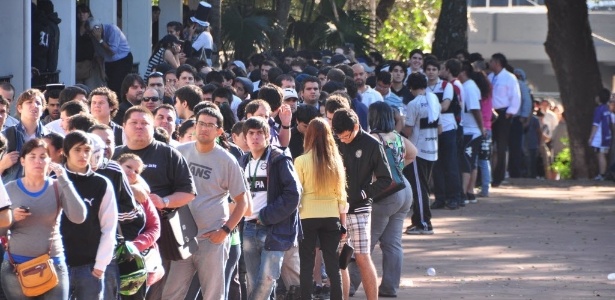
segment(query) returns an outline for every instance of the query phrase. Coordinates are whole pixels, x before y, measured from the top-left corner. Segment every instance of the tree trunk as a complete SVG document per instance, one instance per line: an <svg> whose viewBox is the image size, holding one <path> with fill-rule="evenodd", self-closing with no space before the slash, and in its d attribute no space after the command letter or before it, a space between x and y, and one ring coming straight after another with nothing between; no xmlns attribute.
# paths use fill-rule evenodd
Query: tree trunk
<svg viewBox="0 0 615 300"><path fill-rule="evenodd" d="M209 3L213 6L210 13L209 18L211 29L211 35L212 33L214 43L219 50L222 44L221 35L221 0L209 0ZM214 52L214 56L219 54Z"/></svg>
<svg viewBox="0 0 615 300"><path fill-rule="evenodd" d="M454 56L454 52L461 49L467 50L468 46L468 39L467 30L468 26L467 11L467 0L442 0L442 5L435 33L435 38L432 47L432 53L438 57L438 59L445 60Z"/></svg>
<svg viewBox="0 0 615 300"><path fill-rule="evenodd" d="M380 24L384 23L389 17L390 14L395 3L395 0L380 0L377 5L376 11L376 15L378 19Z"/></svg>
<svg viewBox="0 0 615 300"><path fill-rule="evenodd" d="M284 44L286 36L286 32L288 28L288 21L291 5L291 0L276 0L276 18L278 22L277 27L274 33L271 37L271 50L281 50L284 48Z"/></svg>
<svg viewBox="0 0 615 300"><path fill-rule="evenodd" d="M569 0L565 1L545 0L548 11L548 32L545 44L545 49L551 61L558 82L561 100L565 108L572 160L573 178L587 178L596 171L596 165L595 157L588 144L589 135L591 130L593 110L596 106L594 100L602 86L593 39L588 17L588 8L585 0Z"/></svg>

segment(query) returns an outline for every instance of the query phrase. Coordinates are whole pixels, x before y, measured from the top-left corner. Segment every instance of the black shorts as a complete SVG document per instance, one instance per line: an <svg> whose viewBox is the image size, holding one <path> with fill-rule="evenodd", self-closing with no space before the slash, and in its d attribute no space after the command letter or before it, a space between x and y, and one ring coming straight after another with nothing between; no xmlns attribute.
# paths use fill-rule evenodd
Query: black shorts
<svg viewBox="0 0 615 300"><path fill-rule="evenodd" d="M462 164L462 173L469 173L477 168L478 156L481 146L482 137L480 136L472 139L472 135L464 135L464 155L466 163Z"/></svg>

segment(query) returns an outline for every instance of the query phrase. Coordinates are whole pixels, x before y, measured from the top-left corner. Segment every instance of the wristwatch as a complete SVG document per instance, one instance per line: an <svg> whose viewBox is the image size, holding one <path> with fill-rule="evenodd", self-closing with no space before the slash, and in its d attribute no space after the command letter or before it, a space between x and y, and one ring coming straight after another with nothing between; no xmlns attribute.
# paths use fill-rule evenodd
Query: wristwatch
<svg viewBox="0 0 615 300"><path fill-rule="evenodd" d="M162 197L162 201L164 204L165 208L167 208L169 204L170 201L168 197L164 197L163 199Z"/></svg>
<svg viewBox="0 0 615 300"><path fill-rule="evenodd" d="M100 43L98 44L101 44L105 41L102 39L101 38L98 42Z"/></svg>
<svg viewBox="0 0 615 300"><path fill-rule="evenodd" d="M225 224L220 228L228 234L232 233L231 232L231 229Z"/></svg>
<svg viewBox="0 0 615 300"><path fill-rule="evenodd" d="M290 129L290 126L281 125L282 129Z"/></svg>

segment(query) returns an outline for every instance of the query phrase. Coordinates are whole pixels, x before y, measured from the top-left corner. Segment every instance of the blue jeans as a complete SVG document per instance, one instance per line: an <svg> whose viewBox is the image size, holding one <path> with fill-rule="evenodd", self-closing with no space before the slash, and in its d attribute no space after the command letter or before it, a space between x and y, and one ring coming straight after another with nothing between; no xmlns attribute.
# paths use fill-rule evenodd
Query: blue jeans
<svg viewBox="0 0 615 300"><path fill-rule="evenodd" d="M434 164L433 177L435 201L439 203L446 203L455 204L461 201L461 193L462 193L459 164L457 129L453 129L440 134L438 138L438 159Z"/></svg>
<svg viewBox="0 0 615 300"><path fill-rule="evenodd" d="M0 272L1 283L6 297L11 300L32 299L32 298L24 296L19 282L16 276L14 268L6 259L1 265ZM36 299L43 300L47 300L68 299L69 289L69 279L67 267L64 261L59 264L54 265L58 276L59 282L57 286L40 296L36 297Z"/></svg>
<svg viewBox="0 0 615 300"><path fill-rule="evenodd" d="M275 287L276 280L279 279L285 251L269 251L265 249L265 242L267 235L268 227L249 222L246 222L244 226L244 242L243 247L247 274L248 296L248 300L267 300L271 294Z"/></svg>
<svg viewBox="0 0 615 300"><path fill-rule="evenodd" d="M119 284L120 278L119 269L116 261L114 258L107 267L105 272L104 279L104 291L103 295L105 300L115 300L119 299Z"/></svg>
<svg viewBox="0 0 615 300"><path fill-rule="evenodd" d="M90 264L86 265L74 267L69 267L69 293L70 299L96 299L103 300L104 283L103 279L96 278L92 274L92 270L95 264Z"/></svg>
<svg viewBox="0 0 615 300"><path fill-rule="evenodd" d="M490 195L489 194L489 189L491 181L491 164L489 158L485 159L484 158L479 156L478 162L478 166L481 176L481 195L486 196ZM491 132L492 131L488 130L486 139L491 140Z"/></svg>

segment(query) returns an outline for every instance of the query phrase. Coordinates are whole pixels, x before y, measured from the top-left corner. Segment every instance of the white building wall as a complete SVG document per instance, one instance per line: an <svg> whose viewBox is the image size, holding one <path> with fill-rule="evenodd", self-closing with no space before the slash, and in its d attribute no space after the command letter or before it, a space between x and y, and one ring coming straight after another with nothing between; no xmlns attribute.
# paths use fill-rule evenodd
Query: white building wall
<svg viewBox="0 0 615 300"><path fill-rule="evenodd" d="M11 82L15 88L17 94L30 87L31 79L31 5L30 1L4 1L0 10L0 19L2 23L2 30L0 30L0 40L5 41L0 48L0 76L13 75Z"/></svg>
<svg viewBox="0 0 615 300"><path fill-rule="evenodd" d="M134 0L126 1L126 0L122 2L122 30L126 37L130 46L134 63L139 63L139 74L143 75L146 70L148 61L151 54L151 30L152 26L151 15L151 0Z"/></svg>
<svg viewBox="0 0 615 300"><path fill-rule="evenodd" d="M60 30L60 37L58 61L58 70L60 70L59 78L59 82L69 85L73 85L75 83L76 49L76 5L74 0L52 0L56 12L61 20L61 23L58 25Z"/></svg>
<svg viewBox="0 0 615 300"><path fill-rule="evenodd" d="M545 7L505 8L469 8L469 30L468 35L469 52L478 52L487 58L498 52L505 54L512 66L522 68L526 71L528 78L534 85L537 90L548 92L557 92L558 88L554 72L544 46L548 30L547 11ZM604 86L612 90L615 71L615 46L601 40L594 38L595 47ZM593 32L615 42L615 13L609 12L590 12L589 17Z"/></svg>

